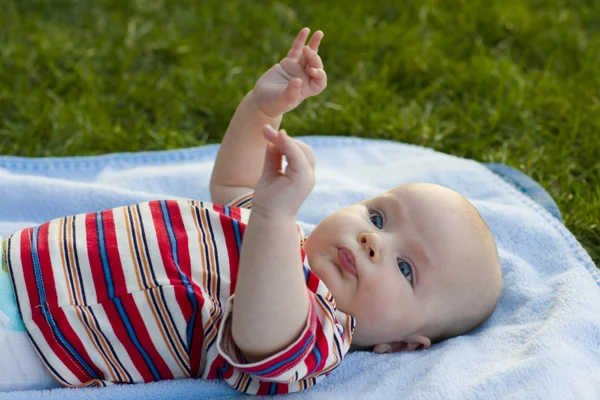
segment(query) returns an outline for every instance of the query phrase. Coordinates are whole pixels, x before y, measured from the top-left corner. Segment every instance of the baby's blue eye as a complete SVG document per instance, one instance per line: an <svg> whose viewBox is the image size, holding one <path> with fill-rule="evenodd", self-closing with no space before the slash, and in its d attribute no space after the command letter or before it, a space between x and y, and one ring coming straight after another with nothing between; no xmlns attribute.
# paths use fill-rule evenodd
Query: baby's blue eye
<svg viewBox="0 0 600 400"><path fill-rule="evenodd" d="M409 263L403 260L399 259L397 261L400 271L405 277L409 282L412 282L413 277L412 276L412 269Z"/></svg>
<svg viewBox="0 0 600 400"><path fill-rule="evenodd" d="M370 219L374 226L375 226L379 229L382 229L383 227L383 220L380 214L376 212L371 212L370 215Z"/></svg>

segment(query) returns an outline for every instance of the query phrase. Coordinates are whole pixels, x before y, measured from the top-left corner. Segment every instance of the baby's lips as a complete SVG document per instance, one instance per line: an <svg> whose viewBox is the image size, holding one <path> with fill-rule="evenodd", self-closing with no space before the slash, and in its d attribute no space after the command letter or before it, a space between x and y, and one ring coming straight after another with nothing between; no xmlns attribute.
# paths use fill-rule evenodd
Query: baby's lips
<svg viewBox="0 0 600 400"><path fill-rule="evenodd" d="M356 260L354 255L349 249L341 247L338 251L338 261L340 266L352 274L352 275L357 276Z"/></svg>

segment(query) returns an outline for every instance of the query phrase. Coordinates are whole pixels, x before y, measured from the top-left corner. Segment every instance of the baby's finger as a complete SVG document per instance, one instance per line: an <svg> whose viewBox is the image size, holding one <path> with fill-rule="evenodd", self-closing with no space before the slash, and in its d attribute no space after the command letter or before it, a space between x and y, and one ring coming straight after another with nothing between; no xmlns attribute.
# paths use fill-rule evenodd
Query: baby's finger
<svg viewBox="0 0 600 400"><path fill-rule="evenodd" d="M315 166L315 161L314 154L312 148L312 147L305 143L298 140L295 141L303 152L310 167L314 170Z"/></svg>
<svg viewBox="0 0 600 400"><path fill-rule="evenodd" d="M315 93L319 93L324 90L327 85L327 77L326 73L323 69L319 69L313 72L311 67L310 75L312 79L310 79L309 86L311 92Z"/></svg>
<svg viewBox="0 0 600 400"><path fill-rule="evenodd" d="M315 79L321 79L325 77L326 77L325 71L323 69L319 69L311 67L312 68L309 68L309 76Z"/></svg>
<svg viewBox="0 0 600 400"><path fill-rule="evenodd" d="M284 93L284 101L289 104L295 103L300 95L302 86L302 80L299 78L293 78L288 84Z"/></svg>
<svg viewBox="0 0 600 400"><path fill-rule="evenodd" d="M292 58L298 60L302 54L302 50L310 31L309 27L305 27L301 29L294 41L286 57Z"/></svg>
<svg viewBox="0 0 600 400"><path fill-rule="evenodd" d="M286 175L295 175L293 176L303 175L311 168L310 164L299 144L300 142L291 138L283 129L278 132L276 137L272 132L268 132L269 138L266 134L265 136L276 148L281 153L286 157L287 161ZM270 140L271 136L273 140Z"/></svg>
<svg viewBox="0 0 600 400"><path fill-rule="evenodd" d="M321 41L324 35L322 31L318 30L312 36L309 42L308 47L310 47L313 51L318 52L318 49Z"/></svg>
<svg viewBox="0 0 600 400"><path fill-rule="evenodd" d="M277 140L278 132L271 127L271 126L267 124L263 128L263 135L269 142L266 147L264 164L263 171L269 173L277 172L281 170L282 162L282 153L278 150L276 145L273 142Z"/></svg>
<svg viewBox="0 0 600 400"><path fill-rule="evenodd" d="M263 175L270 176L277 176L277 174L280 174L282 167L282 154L277 150L276 146L272 143L267 143L265 154L264 164L263 169Z"/></svg>
<svg viewBox="0 0 600 400"><path fill-rule="evenodd" d="M310 66L310 67L319 68L323 69L323 64L321 59L319 55L313 50L309 47L308 46L304 46L302 50L302 54Z"/></svg>

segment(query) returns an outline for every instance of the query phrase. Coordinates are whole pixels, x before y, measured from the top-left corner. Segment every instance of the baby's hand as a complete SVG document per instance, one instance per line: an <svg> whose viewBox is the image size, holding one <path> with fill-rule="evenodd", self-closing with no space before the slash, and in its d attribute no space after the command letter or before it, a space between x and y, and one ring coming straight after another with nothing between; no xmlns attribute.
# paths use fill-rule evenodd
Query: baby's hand
<svg viewBox="0 0 600 400"><path fill-rule="evenodd" d="M305 27L300 31L286 57L279 63L270 68L255 84L252 95L256 105L263 113L270 117L276 117L295 108L306 98L320 94L325 88L327 84L327 78L322 61L318 54L318 48L324 34L320 31L315 32L309 42L308 46L304 45L311 29Z"/></svg>
<svg viewBox="0 0 600 400"><path fill-rule="evenodd" d="M294 218L302 204L314 187L314 172L315 164L314 157L311 147L304 143L290 137L284 130L276 131L269 125L265 125L263 129L263 135L268 142L266 150L263 173L255 188L255 192L251 211L269 219ZM282 156L286 157L288 163L286 169L282 172Z"/></svg>

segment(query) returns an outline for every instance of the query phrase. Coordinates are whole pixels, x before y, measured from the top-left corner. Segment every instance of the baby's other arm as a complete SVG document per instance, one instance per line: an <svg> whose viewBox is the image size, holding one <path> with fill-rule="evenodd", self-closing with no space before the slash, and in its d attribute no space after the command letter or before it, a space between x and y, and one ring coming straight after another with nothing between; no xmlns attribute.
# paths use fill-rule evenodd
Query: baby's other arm
<svg viewBox="0 0 600 400"><path fill-rule="evenodd" d="M243 99L234 113L220 147L212 173L210 185L212 203L224 204L254 189L261 175L267 142L262 135L262 128L267 124L271 125L275 130L279 129L283 113L293 110L306 98L320 93L326 86L326 77L322 62L317 52L323 33L319 31L315 32L307 45L305 46L310 30L304 27L299 33L287 55L281 62L274 65L258 80L254 88Z"/></svg>
<svg viewBox="0 0 600 400"><path fill-rule="evenodd" d="M269 141L266 151L263 173L256 187L251 214L243 239L238 276L232 313L232 334L234 341L249 362L259 361L287 347L297 339L306 325L309 312L309 299L303 269L295 219L298 210L314 186L314 156L309 146L288 136L283 130L278 132L269 127L265 127L263 133ZM281 171L282 155L287 158L288 164L285 171Z"/></svg>

